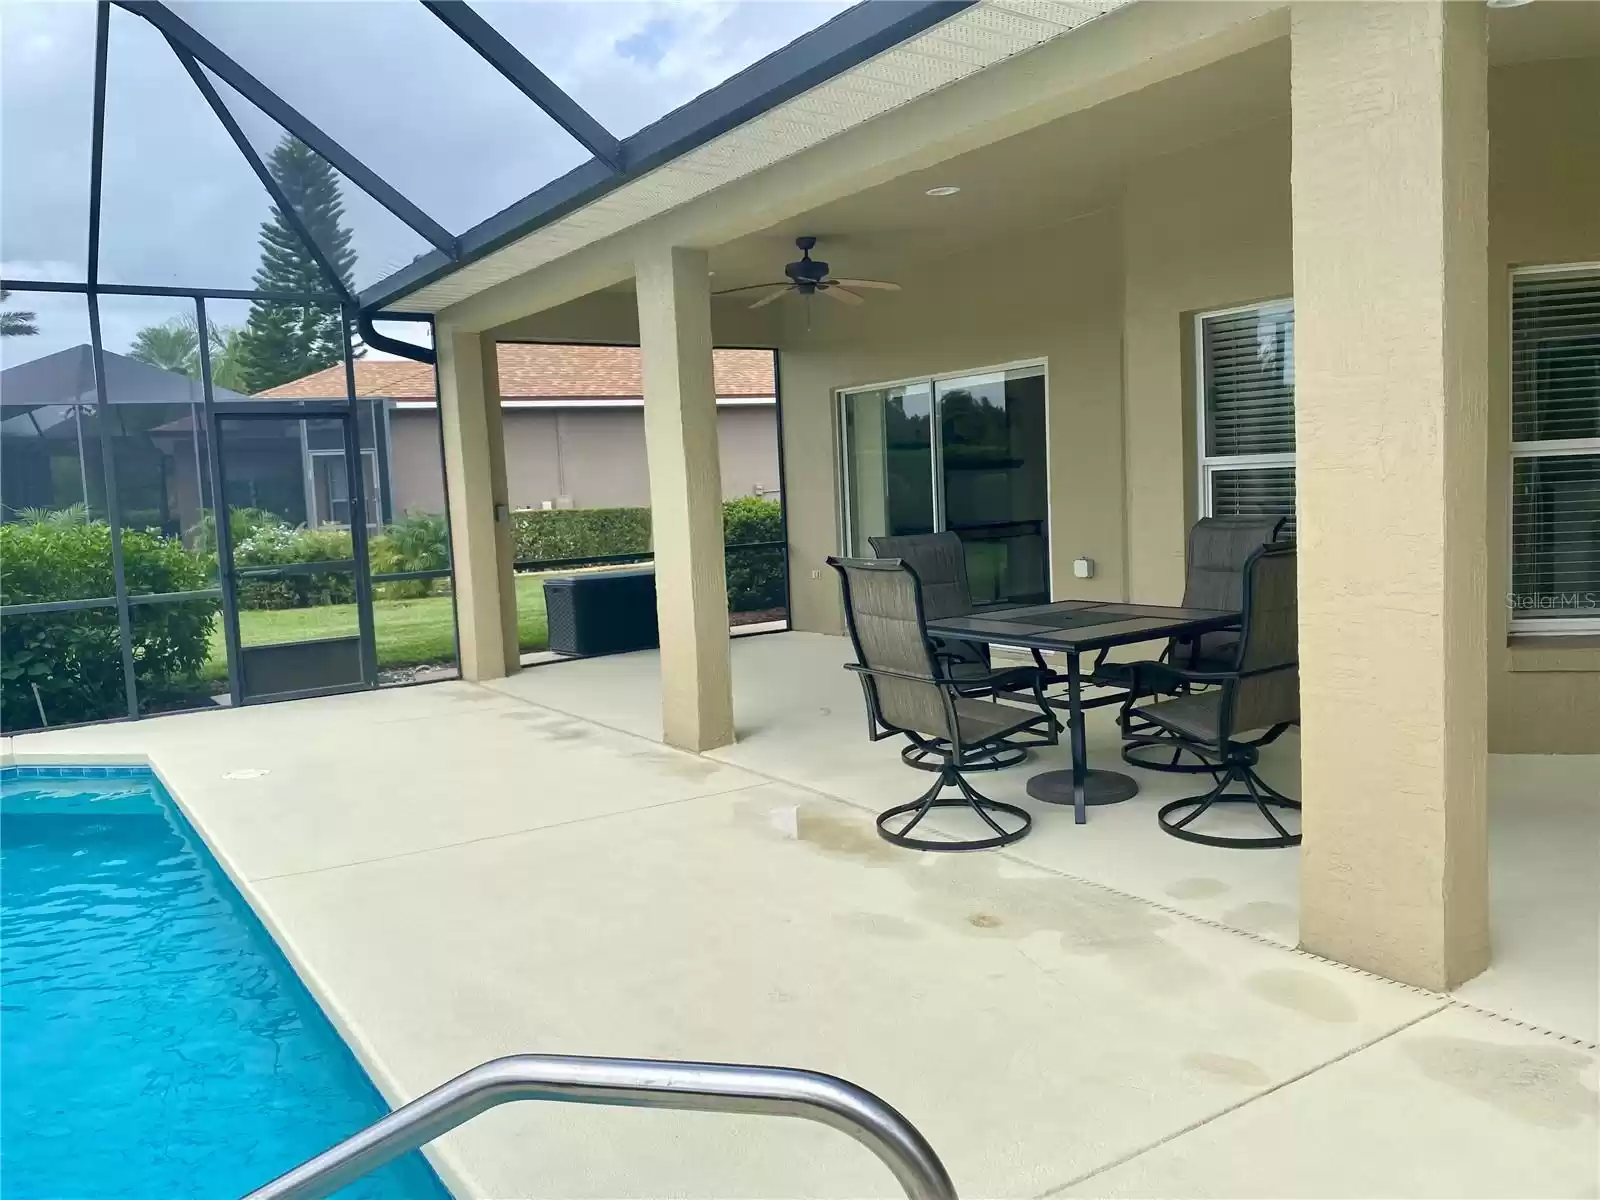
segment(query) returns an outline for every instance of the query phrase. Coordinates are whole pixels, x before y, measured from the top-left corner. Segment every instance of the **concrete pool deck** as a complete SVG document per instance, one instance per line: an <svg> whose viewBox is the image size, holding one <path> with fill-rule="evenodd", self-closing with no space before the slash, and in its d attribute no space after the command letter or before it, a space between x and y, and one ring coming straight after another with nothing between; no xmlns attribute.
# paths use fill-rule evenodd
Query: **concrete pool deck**
<svg viewBox="0 0 1600 1200"><path fill-rule="evenodd" d="M679 754L650 737L649 655L555 665L488 687L459 682L16 737L4 749L18 761L148 757L275 932L391 1101L404 1101L483 1059L518 1051L658 1056L796 1065L833 1072L878 1092L924 1130L965 1196L1595 1196L1600 1189L1594 1038L1580 1024L1583 992L1549 1003L1542 1022L1521 1009L1525 985L1454 999L1391 983L1295 951L1278 909L1294 855L1177 857L1133 802L1077 831L1055 810L1036 813L1038 832L1008 853L942 857L898 851L874 837L870 813L913 784L891 745L865 743L853 681L838 689L837 639L782 634L736 643L742 743L713 757ZM435 1145L434 1158L459 1196L859 1197L895 1194L889 1175L861 1148L829 1130L776 1119L528 1104L490 1114ZM610 695L605 725L571 713ZM1512 974L1528 974L1539 954L1510 948Z"/></svg>

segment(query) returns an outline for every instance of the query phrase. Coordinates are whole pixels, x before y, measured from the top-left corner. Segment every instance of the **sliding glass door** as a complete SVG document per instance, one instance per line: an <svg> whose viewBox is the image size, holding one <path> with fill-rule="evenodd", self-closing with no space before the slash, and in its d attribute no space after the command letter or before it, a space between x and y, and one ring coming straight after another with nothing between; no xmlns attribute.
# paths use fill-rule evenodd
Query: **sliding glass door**
<svg viewBox="0 0 1600 1200"><path fill-rule="evenodd" d="M846 503L851 517L850 553L870 557L869 536L927 533L936 530L935 511L932 401L932 384L919 383L845 394L842 399L843 444L845 448Z"/></svg>
<svg viewBox="0 0 1600 1200"><path fill-rule="evenodd" d="M963 539L975 603L1025 603L1049 598L1048 499L1044 368L1034 366L843 393L840 408L845 494L845 542L851 555L871 556L870 536L950 530Z"/></svg>

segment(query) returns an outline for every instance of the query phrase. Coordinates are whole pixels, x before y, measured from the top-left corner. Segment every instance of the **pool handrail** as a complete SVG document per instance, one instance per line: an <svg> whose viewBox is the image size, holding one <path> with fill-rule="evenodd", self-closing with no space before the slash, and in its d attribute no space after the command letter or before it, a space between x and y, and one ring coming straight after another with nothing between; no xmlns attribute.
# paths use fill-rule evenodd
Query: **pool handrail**
<svg viewBox="0 0 1600 1200"><path fill-rule="evenodd" d="M317 1200L499 1105L527 1099L665 1109L790 1116L819 1122L852 1136L888 1166L909 1200L957 1200L954 1185L930 1144L906 1118L877 1096L842 1078L795 1068L660 1060L532 1054L518 1054L487 1061L437 1087L251 1193L244 1200Z"/></svg>

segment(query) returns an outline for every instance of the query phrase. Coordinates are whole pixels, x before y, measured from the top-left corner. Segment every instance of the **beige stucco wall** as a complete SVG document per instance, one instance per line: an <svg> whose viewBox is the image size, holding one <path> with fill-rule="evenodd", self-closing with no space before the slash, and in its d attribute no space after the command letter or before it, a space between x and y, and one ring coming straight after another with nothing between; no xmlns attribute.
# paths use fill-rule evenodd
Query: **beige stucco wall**
<svg viewBox="0 0 1600 1200"><path fill-rule="evenodd" d="M1125 274L1123 327L1127 417L1129 599L1153 603L1176 603L1183 597L1185 532L1198 514L1192 314L1288 296L1292 290L1292 243L1289 190L1289 128L1286 120L1141 164L1128 179L1122 211Z"/></svg>
<svg viewBox="0 0 1600 1200"><path fill-rule="evenodd" d="M505 451L510 499L513 508L538 508L566 497L575 508L649 505L642 409L612 409L541 411L507 409L504 413ZM774 405L722 406L718 414L721 473L725 498L778 491L777 423ZM440 511L444 503L439 465L439 428L436 410L397 409L390 416L393 461L392 485L396 510Z"/></svg>
<svg viewBox="0 0 1600 1200"><path fill-rule="evenodd" d="M1107 211L937 261L909 265L896 276L904 292L857 309L827 309L813 303L809 329L803 305L789 308L780 354L791 561L791 616L798 629L841 631L837 582L823 561L838 548L834 390L915 376L954 373L1027 360L1045 360L1048 370L1052 567L1057 591L1068 589L1072 559L1083 555L1097 562L1096 578L1069 584L1075 595L1119 597L1124 591L1119 238L1116 213Z"/></svg>
<svg viewBox="0 0 1600 1200"><path fill-rule="evenodd" d="M1489 463L1489 685L1491 750L1526 753L1600 751L1600 637L1582 640L1524 639L1509 645L1504 597L1509 588L1508 545L1510 466L1509 344L1504 334L1509 322L1509 272L1513 267L1600 260L1600 58L1510 65L1490 72L1490 222Z"/></svg>

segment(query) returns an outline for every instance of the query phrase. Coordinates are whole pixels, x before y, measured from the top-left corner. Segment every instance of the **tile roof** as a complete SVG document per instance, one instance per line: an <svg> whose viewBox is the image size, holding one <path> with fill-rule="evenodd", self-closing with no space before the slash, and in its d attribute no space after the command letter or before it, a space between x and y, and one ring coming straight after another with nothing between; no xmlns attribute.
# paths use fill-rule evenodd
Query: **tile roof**
<svg viewBox="0 0 1600 1200"><path fill-rule="evenodd" d="M642 394L640 351L635 347L508 343L500 344L498 358L502 399L586 400L639 398ZM433 368L426 364L402 360L358 359L355 364L357 396L412 400L434 399ZM715 386L719 397L769 397L774 395L773 356L769 350L714 350ZM263 397L291 399L342 398L345 391L343 363L259 393Z"/></svg>

